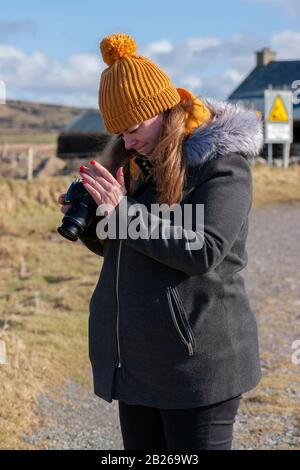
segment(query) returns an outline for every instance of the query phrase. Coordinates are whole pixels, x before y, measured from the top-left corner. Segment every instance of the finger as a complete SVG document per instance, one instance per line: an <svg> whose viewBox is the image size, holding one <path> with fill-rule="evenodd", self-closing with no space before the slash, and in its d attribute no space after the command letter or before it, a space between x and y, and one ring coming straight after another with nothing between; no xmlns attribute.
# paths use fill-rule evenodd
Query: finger
<svg viewBox="0 0 300 470"><path fill-rule="evenodd" d="M114 183L116 180L113 176L105 167L93 160L90 163L94 166L95 170L97 170L100 174L104 178L111 183Z"/></svg>
<svg viewBox="0 0 300 470"><path fill-rule="evenodd" d="M105 190L109 191L111 188L111 183L109 183L106 179L101 176L97 176L94 172L82 170L80 170L80 174L83 178L87 175L97 181Z"/></svg>
<svg viewBox="0 0 300 470"><path fill-rule="evenodd" d="M66 193L65 193L61 195L58 200L59 204L64 205L70 205L70 203L65 201L65 199Z"/></svg>
<svg viewBox="0 0 300 470"><path fill-rule="evenodd" d="M81 165L79 168L80 172L82 170L89 170L87 171L92 170L90 168L84 165Z"/></svg>
<svg viewBox="0 0 300 470"><path fill-rule="evenodd" d="M57 201L58 201L59 204L63 204L64 203L64 199L65 193L64 193L60 195Z"/></svg>
<svg viewBox="0 0 300 470"><path fill-rule="evenodd" d="M67 214L66 213L70 207L71 205L69 204L67 205L65 205L60 208L60 209L63 214Z"/></svg>
<svg viewBox="0 0 300 470"><path fill-rule="evenodd" d="M89 193L93 198L97 205L103 204L102 203L102 197L98 190L97 190L88 183L88 181L83 181L84 186Z"/></svg>
<svg viewBox="0 0 300 470"><path fill-rule="evenodd" d="M105 189L99 182L99 181L92 177L87 174L83 174L83 183L86 182L88 182L90 185L92 187L98 191L103 193L104 191L105 193Z"/></svg>
<svg viewBox="0 0 300 470"><path fill-rule="evenodd" d="M83 165L81 165L79 169L79 172L81 176L83 172L84 173L85 173L93 175L92 174L94 173L93 169L87 167Z"/></svg>

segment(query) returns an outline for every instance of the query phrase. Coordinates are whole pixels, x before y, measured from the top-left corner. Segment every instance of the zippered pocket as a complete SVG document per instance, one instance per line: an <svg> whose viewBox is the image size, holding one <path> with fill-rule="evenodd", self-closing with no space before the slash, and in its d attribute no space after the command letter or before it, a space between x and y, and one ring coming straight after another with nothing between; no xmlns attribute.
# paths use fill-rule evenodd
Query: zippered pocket
<svg viewBox="0 0 300 470"><path fill-rule="evenodd" d="M187 319L184 307L182 302L175 287L167 287L167 295L169 307L172 319L177 332L181 340L187 348L190 356L194 355L195 345L195 339L190 325Z"/></svg>

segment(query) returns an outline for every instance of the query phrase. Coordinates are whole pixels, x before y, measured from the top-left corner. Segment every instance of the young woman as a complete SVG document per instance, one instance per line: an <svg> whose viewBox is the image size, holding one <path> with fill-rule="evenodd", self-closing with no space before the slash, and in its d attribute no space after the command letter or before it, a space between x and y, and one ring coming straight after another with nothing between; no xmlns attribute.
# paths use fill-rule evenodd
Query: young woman
<svg viewBox="0 0 300 470"><path fill-rule="evenodd" d="M147 58L136 54L136 44L129 35L115 34L103 39L100 46L103 58L108 66L100 76L99 105L107 131L115 135L107 148L105 165L92 161L90 167L81 167L80 172L86 188L98 205L106 204L108 218L119 215L119 222L128 227L133 218L119 209L125 200L129 209L140 207L139 222L144 229L150 221L160 230L159 238L143 237L114 237L99 239L97 227L99 216L79 238L90 250L104 258L102 269L90 302L89 333L89 350L93 373L95 394L107 401L118 400L121 431L125 449L231 449L234 421L242 394L257 386L261 375L256 321L248 300L241 271L247 264L246 244L249 214L252 203L252 179L250 163L259 153L262 145L262 126L255 113L233 104L194 97L189 91L175 87L165 72ZM163 217L150 211L154 203L183 208L188 204L194 209L199 205L204 207L204 225L198 224L194 210L190 227L172 221L168 238L161 235L165 230ZM63 204L63 194L58 201ZM62 206L63 213L69 208Z"/></svg>

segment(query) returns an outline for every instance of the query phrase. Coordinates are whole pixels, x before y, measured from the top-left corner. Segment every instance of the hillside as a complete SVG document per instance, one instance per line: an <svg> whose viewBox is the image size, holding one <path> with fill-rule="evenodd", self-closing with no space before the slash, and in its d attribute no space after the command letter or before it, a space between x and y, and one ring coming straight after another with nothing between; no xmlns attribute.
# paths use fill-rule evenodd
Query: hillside
<svg viewBox="0 0 300 470"><path fill-rule="evenodd" d="M82 112L85 108L70 107L59 105L44 104L21 101L8 100L5 105L0 105L0 136L11 134L25 134L58 133L78 114Z"/></svg>

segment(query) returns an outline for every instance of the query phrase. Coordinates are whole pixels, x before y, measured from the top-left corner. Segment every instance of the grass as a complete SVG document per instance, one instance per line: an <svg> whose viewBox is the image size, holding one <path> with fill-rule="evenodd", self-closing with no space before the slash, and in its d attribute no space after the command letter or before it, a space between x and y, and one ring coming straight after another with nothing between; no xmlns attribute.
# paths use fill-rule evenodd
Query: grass
<svg viewBox="0 0 300 470"><path fill-rule="evenodd" d="M58 134L54 133L43 133L31 134L22 133L18 134L0 134L0 145L5 143L10 144L56 144L57 140Z"/></svg>
<svg viewBox="0 0 300 470"><path fill-rule="evenodd" d="M56 232L56 228L60 223L62 216L55 201L57 197L69 184L68 178L34 180L29 184L24 181L6 181L2 179L0 183L0 193L5 206L1 207L0 240L0 265L2 274L0 280L0 339L6 342L7 356L7 364L1 365L0 402L0 449L25 449L31 447L22 441L21 435L38 424L34 411L37 396L52 387L60 386L66 378L71 377L78 382L86 385L89 381L85 370L88 362L87 339L87 322L89 298L101 268L101 259L91 253L78 243L74 252L75 243L65 240Z"/></svg>
<svg viewBox="0 0 300 470"><path fill-rule="evenodd" d="M0 388L0 449L28 449L32 446L22 441L22 434L32 431L39 425L35 410L38 395L60 386L69 378L91 387L86 371L88 363L87 332L88 303L101 269L102 260L80 244L65 240L55 231L63 217L56 202L58 195L66 190L73 177L42 178L26 181L0 178L0 266L1 270L0 287L0 339L6 343L7 353L7 364L0 366L1 377ZM281 201L300 199L299 168L293 167L286 169L253 167L254 199L253 208Z"/></svg>
<svg viewBox="0 0 300 470"><path fill-rule="evenodd" d="M285 201L300 200L300 166L296 165L292 166L287 169L260 165L255 165L252 170L253 174L253 209L263 206L272 205Z"/></svg>

